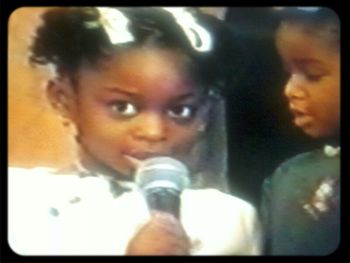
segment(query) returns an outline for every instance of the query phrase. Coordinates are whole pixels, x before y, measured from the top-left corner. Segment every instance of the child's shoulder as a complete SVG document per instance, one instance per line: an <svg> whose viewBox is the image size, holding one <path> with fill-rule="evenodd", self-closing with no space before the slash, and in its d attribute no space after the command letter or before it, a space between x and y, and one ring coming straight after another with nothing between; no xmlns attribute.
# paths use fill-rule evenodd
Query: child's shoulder
<svg viewBox="0 0 350 263"><path fill-rule="evenodd" d="M315 163L324 162L328 160L332 162L332 161L336 161L339 159L340 155L340 147L334 147L327 145L326 144L323 148L319 148L311 151L301 153L294 156L288 159L284 162L282 163L281 168L282 166L301 165L309 165Z"/></svg>
<svg viewBox="0 0 350 263"><path fill-rule="evenodd" d="M8 177L10 181L22 180L25 181L34 181L39 180L44 182L59 179L65 178L65 179L78 177L77 175L72 173L70 174L62 174L58 173L56 168L40 166L40 167L25 168L21 167L8 167Z"/></svg>
<svg viewBox="0 0 350 263"><path fill-rule="evenodd" d="M316 150L302 153L288 159L278 166L273 175L265 179L263 185L263 189L267 190L274 188L274 191L278 191L285 194L294 188L299 189L302 187L306 187L309 185L313 185L326 178L339 178L340 174L340 154L330 155L323 149L318 149Z"/></svg>
<svg viewBox="0 0 350 263"><path fill-rule="evenodd" d="M69 174L63 174L57 173L57 168L45 167L35 167L31 168L13 167L8 167L8 187L10 192L13 189L21 189L24 191L36 191L41 192L46 190L44 189L53 189L50 191L54 191L59 188L63 189L69 186L77 185L80 177L76 174L73 173Z"/></svg>
<svg viewBox="0 0 350 263"><path fill-rule="evenodd" d="M316 150L299 154L287 160L280 165L275 172L275 176L282 175L291 174L292 176L298 174L303 174L305 175L311 173L318 173L318 172L322 174L328 171L333 174L335 170L339 170L340 166L340 155L330 155L323 149L318 149Z"/></svg>
<svg viewBox="0 0 350 263"><path fill-rule="evenodd" d="M182 221L187 231L198 237L202 244L202 249L208 248L210 250L216 247L218 251L225 251L224 254L238 255L255 254L259 253L261 232L256 209L248 202L235 196L221 192L215 189L201 189L199 190L185 190L181 205Z"/></svg>
<svg viewBox="0 0 350 263"><path fill-rule="evenodd" d="M184 191L184 197L186 201L190 200L191 203L205 204L206 207L212 209L236 210L237 211L249 211L253 213L256 211L252 204L236 196L222 192L216 189L208 188L209 189L204 189L192 190L192 189Z"/></svg>
<svg viewBox="0 0 350 263"><path fill-rule="evenodd" d="M8 168L8 173L12 175L17 176L35 174L42 174L40 175L47 174L45 175L54 173L55 170L53 168L41 166L39 167L26 168L22 167L10 166Z"/></svg>
<svg viewBox="0 0 350 263"><path fill-rule="evenodd" d="M15 167L8 167L8 178L9 182L13 182L13 183L17 181L26 182L41 180L43 181L47 181L48 179L56 177L54 174L54 170L53 168L45 167L35 167L31 168Z"/></svg>

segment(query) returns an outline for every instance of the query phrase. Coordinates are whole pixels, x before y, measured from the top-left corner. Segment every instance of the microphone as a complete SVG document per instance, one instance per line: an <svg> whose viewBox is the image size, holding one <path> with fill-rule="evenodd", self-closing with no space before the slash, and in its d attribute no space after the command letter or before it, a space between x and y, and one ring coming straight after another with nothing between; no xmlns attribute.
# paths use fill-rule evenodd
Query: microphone
<svg viewBox="0 0 350 263"><path fill-rule="evenodd" d="M183 190L188 187L190 183L189 172L186 166L179 161L169 157L153 157L143 161L136 170L135 179L136 184L140 187L146 199L149 209L167 212L172 214L177 218L179 218L180 199L180 195Z"/></svg>

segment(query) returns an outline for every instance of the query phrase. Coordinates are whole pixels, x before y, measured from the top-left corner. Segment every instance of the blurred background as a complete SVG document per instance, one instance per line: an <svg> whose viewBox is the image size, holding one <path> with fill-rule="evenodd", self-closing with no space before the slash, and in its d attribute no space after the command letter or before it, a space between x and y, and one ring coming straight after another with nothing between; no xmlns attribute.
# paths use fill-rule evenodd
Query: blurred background
<svg viewBox="0 0 350 263"><path fill-rule="evenodd" d="M9 165L14 166L26 167L43 166L51 166L55 167L65 165L72 158L74 153L72 140L58 118L55 114L46 100L45 95L45 85L50 73L43 68L30 66L28 59L29 53L28 48L31 42L35 29L40 22L39 16L43 12L44 8L29 7L16 9L11 15L9 19L8 48L8 157Z"/></svg>

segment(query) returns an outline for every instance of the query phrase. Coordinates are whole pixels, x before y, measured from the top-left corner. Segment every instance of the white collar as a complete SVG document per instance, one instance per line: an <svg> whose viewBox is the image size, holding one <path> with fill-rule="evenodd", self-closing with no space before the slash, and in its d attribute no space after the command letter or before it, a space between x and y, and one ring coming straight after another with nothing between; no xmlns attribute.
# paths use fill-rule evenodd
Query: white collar
<svg viewBox="0 0 350 263"><path fill-rule="evenodd" d="M326 156L331 157L332 157L336 156L340 154L340 148L341 150L340 146L335 147L330 145L325 145L323 149L324 152Z"/></svg>
<svg viewBox="0 0 350 263"><path fill-rule="evenodd" d="M81 163L80 161L76 161L75 163L75 167L77 168L79 175L83 177L88 176L95 176L103 179L108 181L110 184L113 192L123 190L122 192L135 190L139 188L138 187L137 184L133 181L128 181L118 180L115 178L113 176L97 172L86 169Z"/></svg>

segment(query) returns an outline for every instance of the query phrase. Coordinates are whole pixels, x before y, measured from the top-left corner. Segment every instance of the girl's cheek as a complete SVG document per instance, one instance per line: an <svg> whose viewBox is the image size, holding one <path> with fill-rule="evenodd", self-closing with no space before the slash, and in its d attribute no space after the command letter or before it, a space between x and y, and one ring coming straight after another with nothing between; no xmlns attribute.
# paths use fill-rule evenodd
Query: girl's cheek
<svg viewBox="0 0 350 263"><path fill-rule="evenodd" d="M181 140L181 144L184 148L189 149L191 149L198 140L199 140L198 135L199 135L198 132L192 132L189 134L187 134L187 136Z"/></svg>

